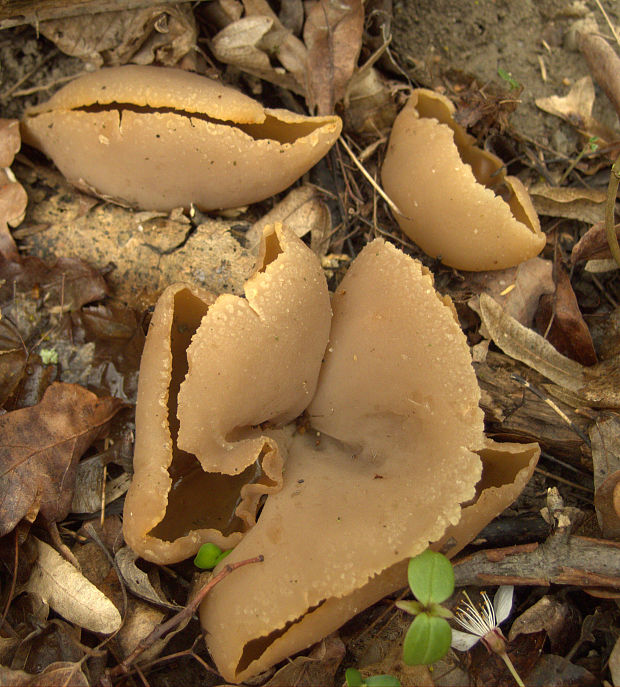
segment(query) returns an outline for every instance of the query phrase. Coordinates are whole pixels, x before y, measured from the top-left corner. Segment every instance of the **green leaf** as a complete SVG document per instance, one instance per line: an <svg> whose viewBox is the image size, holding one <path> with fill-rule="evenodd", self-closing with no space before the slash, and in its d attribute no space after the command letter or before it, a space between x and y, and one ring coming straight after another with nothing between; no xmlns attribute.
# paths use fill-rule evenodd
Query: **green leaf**
<svg viewBox="0 0 620 687"><path fill-rule="evenodd" d="M194 564L201 569L213 569L217 564L222 553L222 550L216 545L212 543L206 543L201 546L194 560Z"/></svg>
<svg viewBox="0 0 620 687"><path fill-rule="evenodd" d="M427 665L435 662L446 655L450 647L452 634L448 622L442 618L429 616L427 613L416 616L407 633L403 645L403 661L409 665Z"/></svg>
<svg viewBox="0 0 620 687"><path fill-rule="evenodd" d="M348 687L362 687L363 683L362 676L359 670L352 668L348 668L345 673L345 680Z"/></svg>
<svg viewBox="0 0 620 687"><path fill-rule="evenodd" d="M389 675L375 675L377 676L372 676L366 679L365 684L369 687L401 687L401 683L396 677Z"/></svg>
<svg viewBox="0 0 620 687"><path fill-rule="evenodd" d="M229 549L220 553L216 560L214 568L216 566L225 558L231 553L233 549Z"/></svg>
<svg viewBox="0 0 620 687"><path fill-rule="evenodd" d="M407 601L401 600L395 602L396 607L410 614L415 615L426 611L426 607L418 601Z"/></svg>
<svg viewBox="0 0 620 687"><path fill-rule="evenodd" d="M425 605L432 603L441 603L451 596L454 590L454 573L452 565L446 557L427 548L426 551L410 560L408 568L408 582L415 597Z"/></svg>

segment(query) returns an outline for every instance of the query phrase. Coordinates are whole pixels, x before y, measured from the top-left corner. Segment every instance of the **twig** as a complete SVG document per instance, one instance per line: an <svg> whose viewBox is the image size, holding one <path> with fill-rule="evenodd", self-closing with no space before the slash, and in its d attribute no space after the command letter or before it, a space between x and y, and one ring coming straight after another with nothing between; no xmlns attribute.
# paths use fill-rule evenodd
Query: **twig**
<svg viewBox="0 0 620 687"><path fill-rule="evenodd" d="M6 603L0 622L0 628L3 626L7 616L15 590L18 572L19 552L18 529L15 527L14 534L14 568L11 582L11 586L8 594Z"/></svg>
<svg viewBox="0 0 620 687"><path fill-rule="evenodd" d="M226 565L221 572L206 583L188 605L164 623L158 626L145 638L140 641L132 653L108 673L110 678L119 676L128 672L130 666L145 650L179 624L192 616L200 604L209 592L235 569L246 565L263 561L264 557L260 555L253 558Z"/></svg>
<svg viewBox="0 0 620 687"><path fill-rule="evenodd" d="M340 142L355 164L370 184L385 201L393 211L399 215L404 216L393 201L389 197L377 183L367 171L347 144L343 137L341 137Z"/></svg>
<svg viewBox="0 0 620 687"><path fill-rule="evenodd" d="M608 15L602 5L601 0L595 0L598 7L602 13L618 45L620 45L620 38L617 33L615 27L611 21Z"/></svg>

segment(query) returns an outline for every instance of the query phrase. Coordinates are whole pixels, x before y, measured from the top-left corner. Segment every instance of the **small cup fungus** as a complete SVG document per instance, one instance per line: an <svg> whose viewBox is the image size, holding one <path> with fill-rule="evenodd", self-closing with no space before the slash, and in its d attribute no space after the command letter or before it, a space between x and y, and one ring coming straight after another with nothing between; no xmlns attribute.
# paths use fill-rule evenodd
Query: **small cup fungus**
<svg viewBox="0 0 620 687"><path fill-rule="evenodd" d="M180 69L130 65L104 69L82 76L61 89L47 102L28 111L22 123L23 140L47 154L67 178L81 190L133 207L166 211L192 203L203 210L230 208L258 201L284 190L326 154L340 134L341 122L337 116L308 117L280 109L265 109L256 101L233 89L213 80Z"/></svg>
<svg viewBox="0 0 620 687"><path fill-rule="evenodd" d="M151 324L141 369L136 426L135 476L126 501L124 525L127 542L143 557L165 564L193 555L204 541L226 548L236 545L226 562L263 554L264 563L239 569L214 588L200 609L208 646L222 676L232 682L244 680L324 637L364 608L404 583L406 561L435 542L453 554L518 495L534 468L537 445L504 451L485 440L479 391L468 348L449 303L435 292L431 274L419 263L379 238L359 253L330 302L318 259L292 232L278 225L265 228L257 270L245 286L246 299L225 295L216 299L183 285L171 286L160 299ZM303 425L290 422L305 410Z"/></svg>
<svg viewBox="0 0 620 687"><path fill-rule="evenodd" d="M525 187L518 179L504 174L502 161L494 155L476 147L474 139L453 119L454 107L448 99L429 90L414 90L408 102L395 120L382 170L382 179L385 190L401 212L395 216L402 230L428 254L457 269L477 271L501 269L513 266L537 255L544 248L545 236L541 231L538 218Z"/></svg>

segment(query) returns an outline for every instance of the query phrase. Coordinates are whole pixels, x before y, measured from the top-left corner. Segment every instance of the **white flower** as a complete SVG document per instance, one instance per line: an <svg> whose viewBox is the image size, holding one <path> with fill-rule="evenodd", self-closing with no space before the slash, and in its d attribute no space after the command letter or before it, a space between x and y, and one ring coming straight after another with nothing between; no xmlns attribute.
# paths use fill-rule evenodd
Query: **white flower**
<svg viewBox="0 0 620 687"><path fill-rule="evenodd" d="M486 592L482 592L483 603L477 608L465 592L466 601L456 609L455 621L468 632L452 629L452 638L451 647L461 651L466 651L473 647L481 639L488 649L500 654L505 651L505 639L498 626L510 615L512 606L514 586L500 586L495 595L492 605Z"/></svg>

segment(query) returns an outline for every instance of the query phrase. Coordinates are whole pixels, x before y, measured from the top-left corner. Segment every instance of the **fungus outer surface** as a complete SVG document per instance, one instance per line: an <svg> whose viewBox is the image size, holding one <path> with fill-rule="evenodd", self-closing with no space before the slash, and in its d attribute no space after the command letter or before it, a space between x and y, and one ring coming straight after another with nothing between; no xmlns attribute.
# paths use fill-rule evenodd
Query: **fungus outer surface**
<svg viewBox="0 0 620 687"><path fill-rule="evenodd" d="M454 107L448 99L424 88L413 92L408 102L395 120L382 170L383 187L401 212L394 216L402 231L415 241L429 256L441 258L442 263L458 269L478 271L511 267L537 255L544 248L545 238L531 200L523 184L516 177L505 176L502 161L493 155L476 147L473 139L452 118Z"/></svg>
<svg viewBox="0 0 620 687"><path fill-rule="evenodd" d="M307 117L283 110L264 109L258 102L221 83L180 69L130 65L105 69L80 77L58 91L48 102L31 109L22 122L23 141L41 150L50 157L69 181L82 190L130 206L153 210L167 210L192 204L204 210L234 207L258 201L284 190L326 154L341 132L341 121L337 116Z"/></svg>

